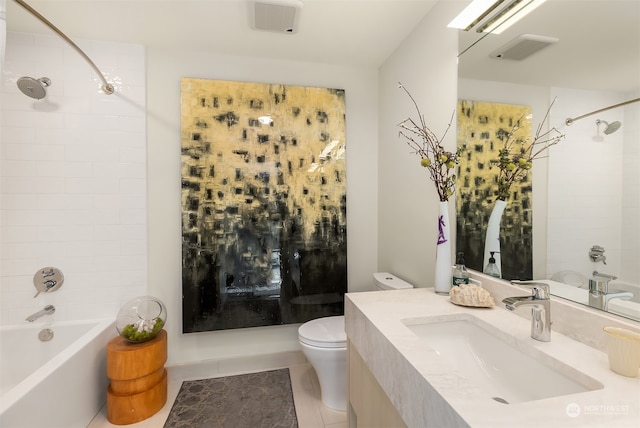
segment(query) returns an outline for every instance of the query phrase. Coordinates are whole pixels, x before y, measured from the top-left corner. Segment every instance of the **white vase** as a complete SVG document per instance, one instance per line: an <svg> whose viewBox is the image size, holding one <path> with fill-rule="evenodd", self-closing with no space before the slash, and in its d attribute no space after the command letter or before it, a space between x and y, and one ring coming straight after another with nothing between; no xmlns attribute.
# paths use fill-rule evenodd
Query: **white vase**
<svg viewBox="0 0 640 428"><path fill-rule="evenodd" d="M507 203L502 200L497 200L494 206L488 221L485 238L483 269L484 272L492 253L501 278L502 276L500 246L500 227L501 219Z"/></svg>
<svg viewBox="0 0 640 428"><path fill-rule="evenodd" d="M436 253L435 274L435 283L434 281L435 292L439 294L448 294L452 284L452 265L451 250L450 229L449 218L448 201L441 201L439 204L438 233Z"/></svg>

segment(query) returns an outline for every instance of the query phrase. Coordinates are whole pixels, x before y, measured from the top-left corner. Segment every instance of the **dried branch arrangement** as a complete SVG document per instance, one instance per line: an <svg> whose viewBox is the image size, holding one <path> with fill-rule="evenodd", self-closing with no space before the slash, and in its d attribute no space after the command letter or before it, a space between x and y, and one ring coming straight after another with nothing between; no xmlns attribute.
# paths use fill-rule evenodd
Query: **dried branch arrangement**
<svg viewBox="0 0 640 428"><path fill-rule="evenodd" d="M528 136L522 137L517 135L519 130L522 129L522 122L525 118L520 118L506 136L498 138L503 140L503 145L499 152L498 160L492 161L492 166L496 164L499 169L498 178L498 199L505 201L509 198L512 184L521 181L526 178L533 165L533 161L544 156L550 147L560 142L565 136L554 127L544 132L543 127L548 120L551 109L556 100L555 98L547 110L543 119L538 126L533 141Z"/></svg>
<svg viewBox="0 0 640 428"><path fill-rule="evenodd" d="M428 170L430 178L435 184L439 197L439 201L447 201L455 191L456 177L455 172L456 166L459 162L460 148L455 153L445 150L441 143L451 127L455 114L453 114L446 130L440 140L426 125L425 119L420 110L415 100L406 88L399 82L399 88L405 91L415 106L418 117L417 121L410 117L399 123L398 126L400 128L399 135L404 138L411 149L413 153L417 154L421 159L420 164Z"/></svg>

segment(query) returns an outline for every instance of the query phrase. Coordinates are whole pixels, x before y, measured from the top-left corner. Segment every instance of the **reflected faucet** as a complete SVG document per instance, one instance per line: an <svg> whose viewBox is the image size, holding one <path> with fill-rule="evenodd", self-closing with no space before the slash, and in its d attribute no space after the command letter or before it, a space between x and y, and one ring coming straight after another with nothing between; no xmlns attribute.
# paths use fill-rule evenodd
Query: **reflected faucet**
<svg viewBox="0 0 640 428"><path fill-rule="evenodd" d="M520 296L508 297L502 300L508 310L512 311L523 305L531 305L531 337L536 340L549 343L551 330L550 303L550 295L549 286L543 283L532 281L524 281L512 280L511 284L531 287L533 294L526 296Z"/></svg>
<svg viewBox="0 0 640 428"><path fill-rule="evenodd" d="M597 271L593 271L593 278L589 280L589 306L604 310L608 310L608 303L611 299L618 298L632 298L634 293L615 290L609 288L609 282L618 278L613 275L604 274Z"/></svg>
<svg viewBox="0 0 640 428"><path fill-rule="evenodd" d="M31 315L26 318L26 321L30 322L34 322L36 320L46 315L50 315L54 313L56 308L52 305L47 305L41 310Z"/></svg>

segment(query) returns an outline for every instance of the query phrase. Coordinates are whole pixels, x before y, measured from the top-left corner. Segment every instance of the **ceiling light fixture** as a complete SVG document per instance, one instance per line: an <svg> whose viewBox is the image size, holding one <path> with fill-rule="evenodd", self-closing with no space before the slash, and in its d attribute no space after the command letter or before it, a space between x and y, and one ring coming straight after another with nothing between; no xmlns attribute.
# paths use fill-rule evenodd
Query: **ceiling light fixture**
<svg viewBox="0 0 640 428"><path fill-rule="evenodd" d="M506 5L476 29L477 32L500 34L547 0L474 0L457 16L448 25L449 28L459 28L468 31L482 21L493 12L505 3Z"/></svg>
<svg viewBox="0 0 640 428"><path fill-rule="evenodd" d="M476 30L478 32L484 32L496 34L500 34L545 2L547 0L514 0L491 19Z"/></svg>
<svg viewBox="0 0 640 428"><path fill-rule="evenodd" d="M467 31L472 28L500 5L506 1L504 0L474 0L446 26L449 28L455 28Z"/></svg>

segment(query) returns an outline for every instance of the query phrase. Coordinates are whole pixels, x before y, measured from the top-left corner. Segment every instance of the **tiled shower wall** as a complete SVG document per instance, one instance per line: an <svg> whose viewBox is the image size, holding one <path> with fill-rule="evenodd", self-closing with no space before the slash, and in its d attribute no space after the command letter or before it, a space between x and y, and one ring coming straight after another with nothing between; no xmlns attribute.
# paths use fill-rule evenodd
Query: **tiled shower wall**
<svg viewBox="0 0 640 428"><path fill-rule="evenodd" d="M550 150L549 162L547 275L568 269L579 272L588 278L593 270L614 275L627 282L640 283L640 248L639 183L640 171L638 167L638 104L613 109L578 120L568 128L563 124L565 118L574 117L634 98L632 95L561 88L553 88L553 94L561 101L554 113L553 122L568 137ZM608 135L603 134L604 125L599 130L595 123L598 118L607 122L622 121L622 126L619 131ZM592 262L588 256L588 251L595 244L605 248L606 264Z"/></svg>
<svg viewBox="0 0 640 428"><path fill-rule="evenodd" d="M0 186L0 243L0 325L23 324L26 316L48 304L54 304L57 312L47 320L58 321L114 317L121 306L129 299L147 292L147 263L145 52L143 46L74 39L115 86L116 93L108 96L99 90L101 82L89 65L56 35L46 36L22 33L8 33L0 92ZM57 292L35 296L33 276L41 267L56 266L66 275L64 285ZM47 77L52 81L45 99L37 101L22 94L15 85L20 76Z"/></svg>

